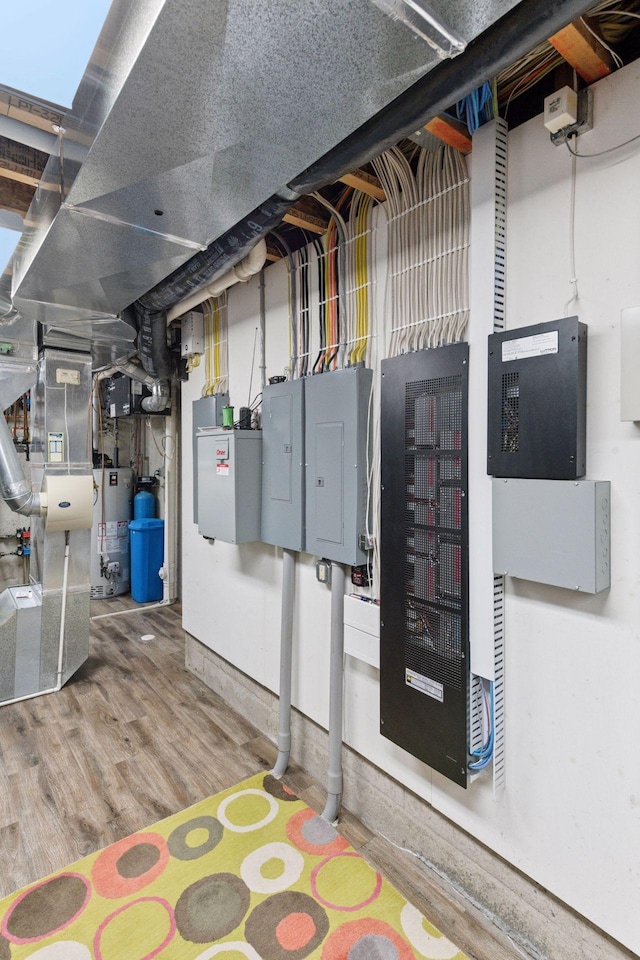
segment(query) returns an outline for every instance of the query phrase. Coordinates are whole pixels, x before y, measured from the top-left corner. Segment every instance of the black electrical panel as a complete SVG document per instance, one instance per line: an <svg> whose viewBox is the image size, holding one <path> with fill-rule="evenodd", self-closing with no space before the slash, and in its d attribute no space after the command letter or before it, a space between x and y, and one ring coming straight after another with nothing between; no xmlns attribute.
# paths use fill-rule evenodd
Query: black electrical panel
<svg viewBox="0 0 640 960"><path fill-rule="evenodd" d="M586 474L586 410L587 326L574 316L558 320L489 335L488 388L488 449L487 472L494 477L542 479L576 479Z"/></svg>
<svg viewBox="0 0 640 960"><path fill-rule="evenodd" d="M381 620L380 651L381 734L461 786L467 787L467 727L469 671L468 619L468 528L467 505L468 344L457 344L403 355L382 362L381 425L382 490L381 499Z"/></svg>

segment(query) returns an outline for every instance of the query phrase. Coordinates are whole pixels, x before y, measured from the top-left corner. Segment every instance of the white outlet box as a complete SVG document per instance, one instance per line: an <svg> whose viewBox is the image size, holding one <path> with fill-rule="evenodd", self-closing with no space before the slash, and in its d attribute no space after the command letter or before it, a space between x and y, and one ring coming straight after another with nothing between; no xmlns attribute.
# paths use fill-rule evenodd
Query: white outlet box
<svg viewBox="0 0 640 960"><path fill-rule="evenodd" d="M545 98L544 103L544 126L552 133L556 133L566 127L577 123L578 115L578 103L577 92L566 86Z"/></svg>
<svg viewBox="0 0 640 960"><path fill-rule="evenodd" d="M348 596L344 597L344 645L345 653L355 658L363 661L379 669L380 661L379 643L380 633L380 608L378 604L367 602L356 596Z"/></svg>

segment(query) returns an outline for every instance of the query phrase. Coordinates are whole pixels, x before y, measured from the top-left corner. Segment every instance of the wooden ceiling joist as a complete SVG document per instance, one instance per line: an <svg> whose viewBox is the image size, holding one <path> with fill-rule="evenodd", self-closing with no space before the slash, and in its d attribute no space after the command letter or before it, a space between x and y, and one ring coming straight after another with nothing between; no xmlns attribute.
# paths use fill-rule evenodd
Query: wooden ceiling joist
<svg viewBox="0 0 640 960"><path fill-rule="evenodd" d="M453 147L463 154L468 154L472 148L472 139L467 127L459 121L443 114L441 114L431 120L425 125L425 129L430 133L435 136L446 144Z"/></svg>
<svg viewBox="0 0 640 960"><path fill-rule="evenodd" d="M283 259L283 254L280 248L269 238L267 238L267 253L266 257L267 261L272 262L276 262Z"/></svg>
<svg viewBox="0 0 640 960"><path fill-rule="evenodd" d="M0 208L24 216L28 210L36 188L30 185L13 180L0 177Z"/></svg>
<svg viewBox="0 0 640 960"><path fill-rule="evenodd" d="M327 230L329 218L322 205L312 198L304 196L289 211L283 218L285 222L305 230L318 234L323 234Z"/></svg>
<svg viewBox="0 0 640 960"><path fill-rule="evenodd" d="M340 182L352 187L371 196L380 202L384 202L386 198L384 190L378 179L373 175L361 169L357 169L340 178Z"/></svg>
<svg viewBox="0 0 640 960"><path fill-rule="evenodd" d="M34 97L28 96L10 88L0 85L0 113L38 128L51 132L54 125L62 125L63 113L53 105Z"/></svg>
<svg viewBox="0 0 640 960"><path fill-rule="evenodd" d="M576 20L550 38L549 42L577 72L587 83L592 83L611 73L615 66L612 56L606 48L589 30L581 20ZM589 26L596 34L599 30L594 22L589 22Z"/></svg>
<svg viewBox="0 0 640 960"><path fill-rule="evenodd" d="M36 186L39 181L48 159L48 154L4 137L0 135L0 176Z"/></svg>

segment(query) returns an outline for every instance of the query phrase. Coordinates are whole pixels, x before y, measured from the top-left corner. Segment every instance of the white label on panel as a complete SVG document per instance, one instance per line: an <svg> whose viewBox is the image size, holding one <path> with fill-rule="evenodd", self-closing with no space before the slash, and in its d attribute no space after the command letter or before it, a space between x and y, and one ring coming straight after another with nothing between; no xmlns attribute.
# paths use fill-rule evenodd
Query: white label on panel
<svg viewBox="0 0 640 960"><path fill-rule="evenodd" d="M442 703L444 699L444 688L442 684L416 672L405 668L405 680L406 684L435 699Z"/></svg>
<svg viewBox="0 0 640 960"><path fill-rule="evenodd" d="M558 330L551 332L502 342L502 362L518 360L525 358L558 353Z"/></svg>
<svg viewBox="0 0 640 960"><path fill-rule="evenodd" d="M48 463L63 462L63 434L60 432L48 432Z"/></svg>
<svg viewBox="0 0 640 960"><path fill-rule="evenodd" d="M229 476L229 464L218 463L216 467L216 474L220 476Z"/></svg>
<svg viewBox="0 0 640 960"><path fill-rule="evenodd" d="M60 368L56 368L56 383L61 384L80 385L80 371L71 369Z"/></svg>

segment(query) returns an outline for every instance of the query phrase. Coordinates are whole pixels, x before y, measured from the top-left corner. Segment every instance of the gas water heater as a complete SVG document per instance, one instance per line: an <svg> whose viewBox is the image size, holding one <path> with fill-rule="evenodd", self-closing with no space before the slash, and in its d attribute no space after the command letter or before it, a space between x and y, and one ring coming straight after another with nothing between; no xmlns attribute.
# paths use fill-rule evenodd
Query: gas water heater
<svg viewBox="0 0 640 960"><path fill-rule="evenodd" d="M129 592L130 588L129 522L132 516L133 479L131 468L106 468L93 470L94 492L93 523L91 537L91 599L113 597Z"/></svg>

